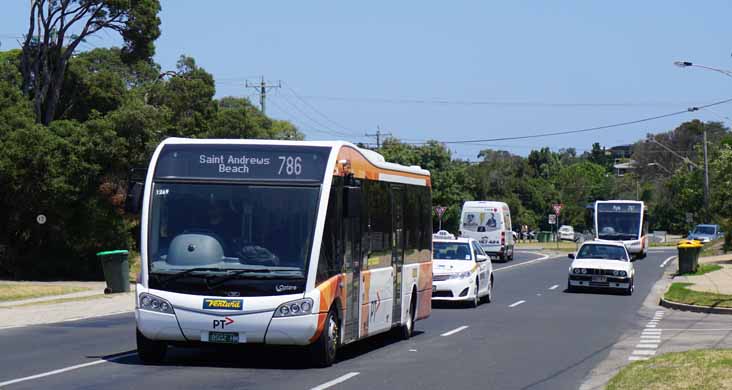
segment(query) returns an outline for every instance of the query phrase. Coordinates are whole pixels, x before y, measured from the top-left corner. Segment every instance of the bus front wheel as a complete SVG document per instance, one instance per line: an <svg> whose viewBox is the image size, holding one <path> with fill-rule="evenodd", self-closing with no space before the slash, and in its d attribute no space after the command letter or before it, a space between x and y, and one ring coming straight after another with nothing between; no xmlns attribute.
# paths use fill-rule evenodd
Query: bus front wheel
<svg viewBox="0 0 732 390"><path fill-rule="evenodd" d="M136 331L137 354L144 364L159 364L164 360L167 350L167 344L163 342L149 339L144 336L137 328Z"/></svg>
<svg viewBox="0 0 732 390"><path fill-rule="evenodd" d="M407 316L407 320L405 324L400 327L400 338L404 340L408 339L412 337L414 331L414 327L416 311L416 292L413 292L408 311Z"/></svg>
<svg viewBox="0 0 732 390"><path fill-rule="evenodd" d="M332 365L335 361L339 344L339 327L337 318L333 309L328 314L325 322L325 326L318 339L315 343L311 345L311 350L312 360L315 366L320 367L327 367Z"/></svg>

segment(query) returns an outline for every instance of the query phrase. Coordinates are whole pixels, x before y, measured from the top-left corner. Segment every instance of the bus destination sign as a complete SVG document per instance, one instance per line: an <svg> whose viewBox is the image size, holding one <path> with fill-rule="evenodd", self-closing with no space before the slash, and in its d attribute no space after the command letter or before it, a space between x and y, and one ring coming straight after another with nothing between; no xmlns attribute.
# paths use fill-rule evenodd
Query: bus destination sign
<svg viewBox="0 0 732 390"><path fill-rule="evenodd" d="M599 212L614 213L638 213L642 210L640 204L632 203L598 203L597 207Z"/></svg>
<svg viewBox="0 0 732 390"><path fill-rule="evenodd" d="M155 179L175 179L182 178L240 180L291 180L322 181L330 149L326 147L263 145L202 145L167 145L161 152L156 168Z"/></svg>

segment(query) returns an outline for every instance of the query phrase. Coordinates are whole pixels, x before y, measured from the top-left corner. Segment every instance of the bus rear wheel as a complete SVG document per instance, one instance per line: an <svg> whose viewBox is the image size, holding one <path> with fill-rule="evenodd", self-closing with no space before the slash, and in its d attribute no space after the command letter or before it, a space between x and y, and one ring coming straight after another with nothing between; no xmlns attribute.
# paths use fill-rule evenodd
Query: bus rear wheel
<svg viewBox="0 0 732 390"><path fill-rule="evenodd" d="M337 318L333 309L328 314L325 323L324 328L316 342L310 346L313 365L323 368L330 366L335 362L339 345L339 334L340 332Z"/></svg>
<svg viewBox="0 0 732 390"><path fill-rule="evenodd" d="M144 336L137 328L136 331L137 354L144 364L159 364L164 360L167 350L167 344L163 342L149 339Z"/></svg>
<svg viewBox="0 0 732 390"><path fill-rule="evenodd" d="M416 294L417 293L413 292L407 314L407 320L405 324L400 327L400 331L399 335L401 339L405 340L411 338L413 334L414 330L415 317L416 307Z"/></svg>

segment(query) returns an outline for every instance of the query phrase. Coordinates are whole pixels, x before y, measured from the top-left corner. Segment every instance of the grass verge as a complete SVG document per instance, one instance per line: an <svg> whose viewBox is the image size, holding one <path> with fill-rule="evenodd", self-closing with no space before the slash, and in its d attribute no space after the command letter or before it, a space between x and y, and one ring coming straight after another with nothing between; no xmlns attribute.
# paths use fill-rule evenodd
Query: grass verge
<svg viewBox="0 0 732 390"><path fill-rule="evenodd" d="M36 307L40 305L55 304L71 302L87 301L91 300L104 299L111 299L122 294L96 294L92 295L80 297L66 298L62 298L51 300L32 303L28 303L17 305L10 306L13 308L19 308L23 307L32 306Z"/></svg>
<svg viewBox="0 0 732 390"><path fill-rule="evenodd" d="M722 269L722 266L717 264L699 264L695 273L687 273L681 275L692 276L697 276L701 275Z"/></svg>
<svg viewBox="0 0 732 390"><path fill-rule="evenodd" d="M671 389L680 390L719 390L732 389L732 350L726 349L718 349L714 350L696 350L664 354L648 360L634 362L625 367L611 379L606 388L608 390L630 390L634 389L651 390Z"/></svg>
<svg viewBox="0 0 732 390"><path fill-rule="evenodd" d="M89 290L89 288L74 286L25 283L0 283L0 301L8 301L28 299L49 296L66 294Z"/></svg>
<svg viewBox="0 0 732 390"><path fill-rule="evenodd" d="M732 308L732 295L719 294L706 292L702 292L691 290L687 287L692 285L692 283L684 283L676 282L671 284L669 289L664 296L664 299L675 302L692 305L714 307L719 307Z"/></svg>

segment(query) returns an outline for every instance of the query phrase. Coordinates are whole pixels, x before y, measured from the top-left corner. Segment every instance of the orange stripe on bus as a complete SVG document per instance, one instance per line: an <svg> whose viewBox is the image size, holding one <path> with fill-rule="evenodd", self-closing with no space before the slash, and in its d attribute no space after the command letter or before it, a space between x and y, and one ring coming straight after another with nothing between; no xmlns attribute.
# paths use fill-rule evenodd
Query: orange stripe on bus
<svg viewBox="0 0 732 390"><path fill-rule="evenodd" d="M334 175L339 176L343 176L347 173L345 169L349 169L355 178L374 180L379 180L379 173L387 174L409 178L420 179L425 180L426 187L431 187L431 180L430 176L411 173L394 170L386 169L378 167L365 158L365 156L355 149L344 145L340 150L337 159L338 162L345 160L349 161L350 168L345 168L339 163L336 164Z"/></svg>

